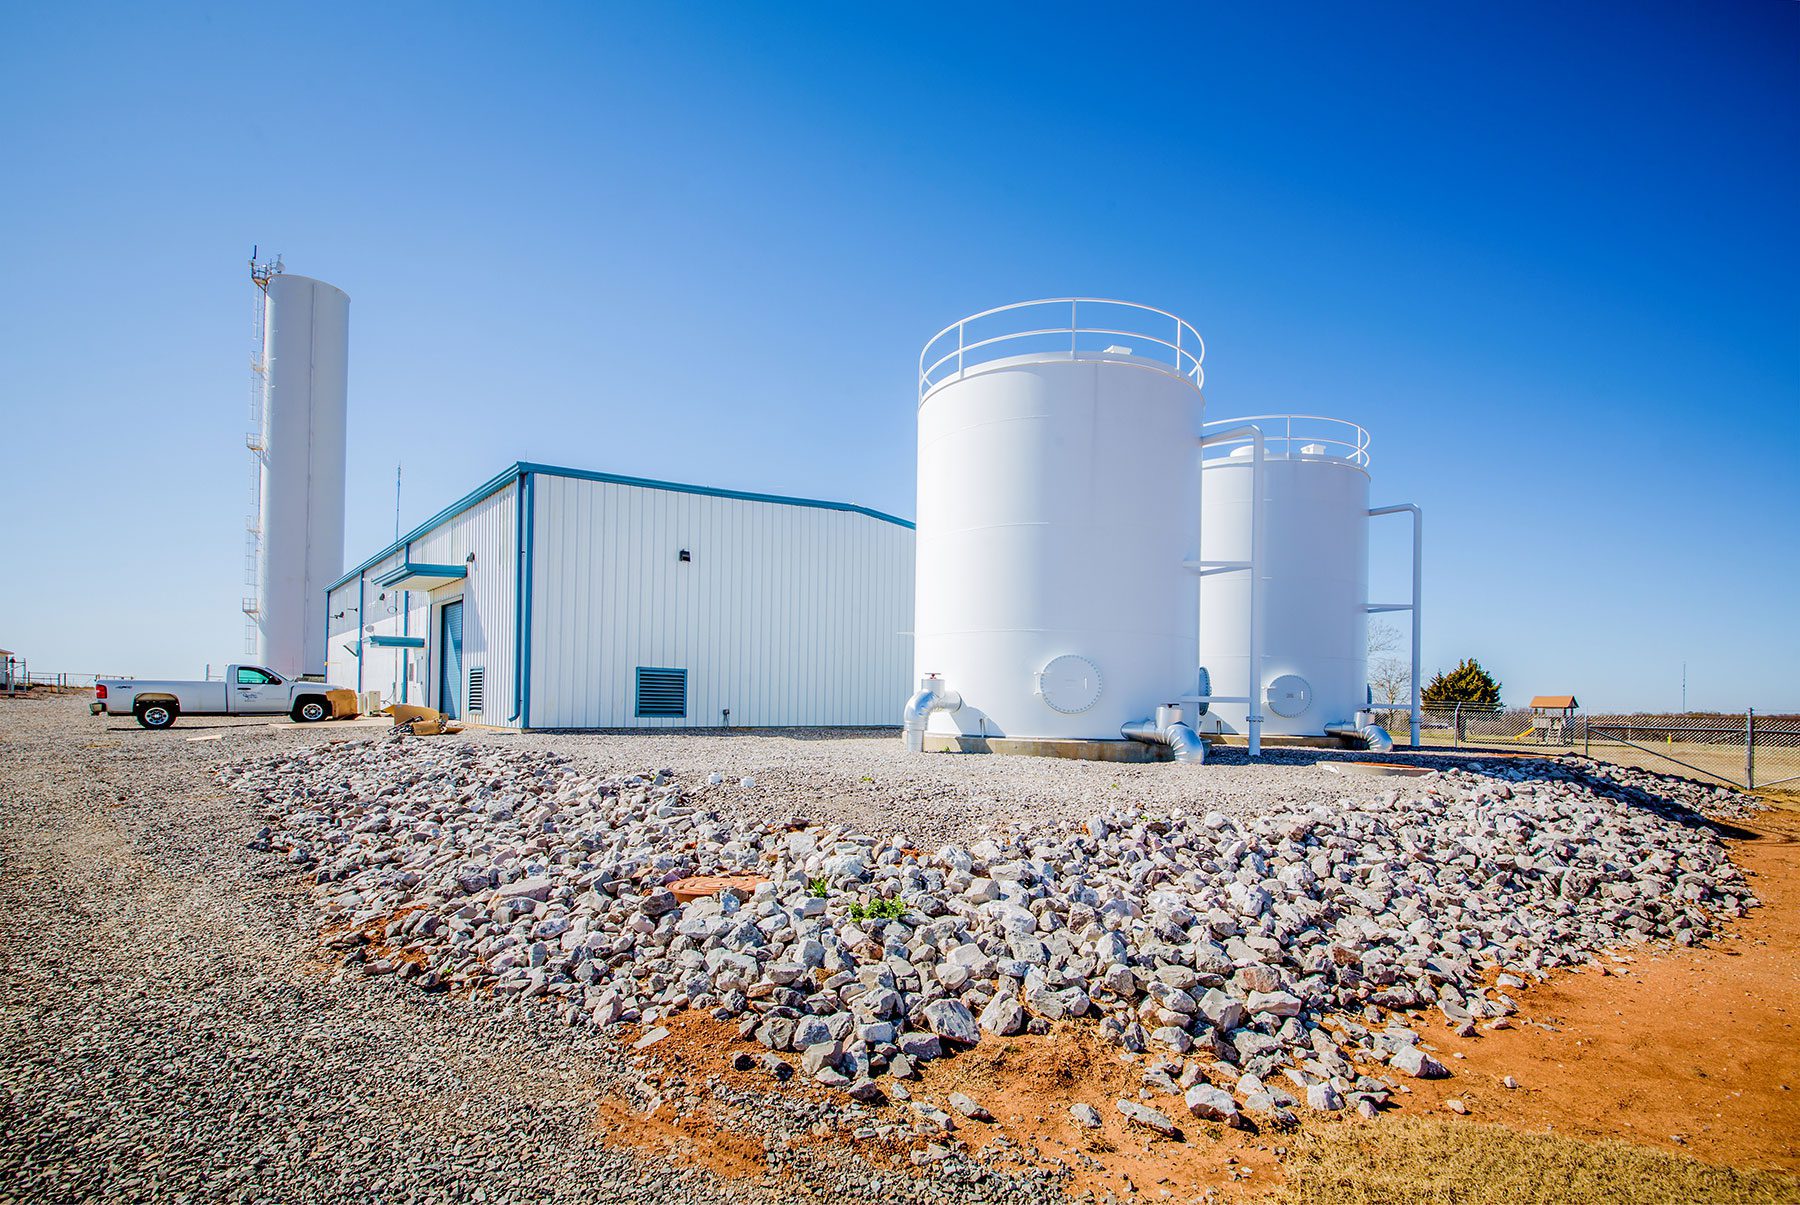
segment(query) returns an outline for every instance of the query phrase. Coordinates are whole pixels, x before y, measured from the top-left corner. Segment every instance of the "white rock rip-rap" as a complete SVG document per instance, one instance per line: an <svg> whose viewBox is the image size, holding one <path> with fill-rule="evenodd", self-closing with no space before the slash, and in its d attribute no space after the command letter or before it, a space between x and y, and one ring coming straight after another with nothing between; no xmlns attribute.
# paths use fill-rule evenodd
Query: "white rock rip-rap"
<svg viewBox="0 0 1800 1205"><path fill-rule="evenodd" d="M428 990L468 990L551 1002L569 1023L652 1025L684 1009L704 1009L800 1063L804 1073L862 1099L950 1047L1082 1018L1113 1044L1153 1055L1144 1079L1210 1120L1233 1120L1217 1084L1249 1112L1380 1106L1398 1077L1449 1075L1394 1013L1429 1006L1467 1033L1513 1014L1523 981L1623 944L1697 942L1756 902L1713 831L1681 805L1669 778L1569 762L1447 770L1366 797L1236 819L1215 811L1147 816L1119 806L1075 829L1027 822L969 846L914 852L905 837L803 823L739 823L691 805L671 773L599 778L558 756L490 744L393 738L328 745L228 767L221 778L266 815L258 845L280 851L315 877L325 925L362 974L393 974ZM667 885L692 874L766 875L762 885L680 905ZM874 901L899 901L898 918L870 914Z"/></svg>

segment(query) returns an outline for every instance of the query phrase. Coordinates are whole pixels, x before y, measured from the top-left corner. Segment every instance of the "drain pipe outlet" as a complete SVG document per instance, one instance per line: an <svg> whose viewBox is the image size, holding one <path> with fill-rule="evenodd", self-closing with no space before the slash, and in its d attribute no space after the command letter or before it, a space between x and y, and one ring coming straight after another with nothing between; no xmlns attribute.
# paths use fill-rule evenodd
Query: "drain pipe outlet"
<svg viewBox="0 0 1800 1205"><path fill-rule="evenodd" d="M1348 740L1361 742L1364 748L1373 752L1386 753L1394 750L1394 741L1385 728L1372 723L1361 725L1351 723L1327 724L1324 730L1327 734Z"/></svg>
<svg viewBox="0 0 1800 1205"><path fill-rule="evenodd" d="M963 701L959 693L947 690L941 677L932 673L921 680L919 690L908 700L903 709L903 739L907 752L923 752L923 738L931 713L938 711L955 712L961 708Z"/></svg>
<svg viewBox="0 0 1800 1205"><path fill-rule="evenodd" d="M1123 724L1120 731L1122 737L1149 744L1162 745L1171 749L1177 763L1200 764L1206 760L1206 744L1191 727L1183 722L1181 708L1175 705L1165 705L1157 709L1156 718Z"/></svg>

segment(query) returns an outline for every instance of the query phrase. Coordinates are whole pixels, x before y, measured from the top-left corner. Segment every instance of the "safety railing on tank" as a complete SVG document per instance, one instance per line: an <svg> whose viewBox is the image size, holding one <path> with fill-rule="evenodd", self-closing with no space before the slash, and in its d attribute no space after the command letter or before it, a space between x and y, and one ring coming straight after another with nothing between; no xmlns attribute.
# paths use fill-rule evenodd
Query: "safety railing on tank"
<svg viewBox="0 0 1800 1205"><path fill-rule="evenodd" d="M1339 459L1366 469L1369 464L1369 434L1365 429L1350 421L1322 416L1293 414L1238 417L1203 424L1203 432L1253 424L1263 431L1266 456L1277 457L1319 456ZM1250 437L1238 437L1207 444L1202 455L1208 460L1225 458L1251 445Z"/></svg>
<svg viewBox="0 0 1800 1205"><path fill-rule="evenodd" d="M1203 383L1204 342L1194 327L1172 313L1141 304L1101 298L1069 297L1015 303L971 315L937 333L922 349L919 370L919 395L921 403L932 390L995 360L1019 356L1053 359L1112 361L1146 364L1192 382L1198 389Z"/></svg>

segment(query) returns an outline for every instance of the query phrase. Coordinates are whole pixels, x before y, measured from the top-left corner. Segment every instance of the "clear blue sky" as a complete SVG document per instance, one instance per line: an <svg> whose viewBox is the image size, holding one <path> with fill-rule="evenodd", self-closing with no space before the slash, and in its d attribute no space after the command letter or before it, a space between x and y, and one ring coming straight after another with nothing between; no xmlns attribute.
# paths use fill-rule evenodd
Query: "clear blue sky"
<svg viewBox="0 0 1800 1205"><path fill-rule="evenodd" d="M1182 313L1205 335L1210 415L1302 410L1355 418L1373 430L1375 501L1415 500L1428 511L1427 667L1476 654L1503 679L1509 699L1571 689L1592 707L1673 707L1685 658L1694 706L1800 710L1800 234L1800 6L1788 3L1507 5L895 6L632 5L58 5L3 0L0 15L0 392L8 465L0 641L44 670L193 674L239 655L251 291L243 265L253 243L352 295L349 560L391 537L394 461L404 460L409 527L516 458L841 500L912 514L915 356L926 337L967 312L1027 297L1078 293L1138 299ZM1377 594L1400 596L1403 524L1377 544Z"/></svg>

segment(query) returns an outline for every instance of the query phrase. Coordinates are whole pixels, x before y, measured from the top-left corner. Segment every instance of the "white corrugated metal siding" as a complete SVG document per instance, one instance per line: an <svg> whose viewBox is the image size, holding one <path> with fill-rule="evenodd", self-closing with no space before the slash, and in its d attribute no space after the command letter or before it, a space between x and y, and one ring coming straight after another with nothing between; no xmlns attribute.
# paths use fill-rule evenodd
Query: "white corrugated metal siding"
<svg viewBox="0 0 1800 1205"><path fill-rule="evenodd" d="M459 597L463 600L462 656L464 679L471 668L485 669L485 706L481 713L465 713L463 719L494 725L518 727L514 711L514 666L517 574L515 513L517 488L514 484L479 502L438 527L412 541L410 560L426 564L466 564L466 579L423 595L414 591L413 632L427 637L420 682L427 684L432 705L437 705L438 642L437 607Z"/></svg>
<svg viewBox="0 0 1800 1205"><path fill-rule="evenodd" d="M892 725L906 696L911 672L913 533L910 528L860 512L759 499L738 498L534 473L529 719L532 728L574 728L718 726L729 707L732 726ZM688 712L684 718L640 718L635 700L637 667L686 670Z"/></svg>
<svg viewBox="0 0 1800 1205"><path fill-rule="evenodd" d="M357 582L354 578L346 584L333 587L326 592L327 621L326 626L326 681L333 686L353 689L357 662L342 646L347 639L354 644L354 629L347 626L355 616L341 620L334 617L348 604L355 606Z"/></svg>
<svg viewBox="0 0 1800 1205"><path fill-rule="evenodd" d="M519 726L514 714L514 659L517 610L516 485L508 485L413 537L405 548L395 549L328 594L328 615L347 610L346 618L329 620L328 679L332 685L382 692L385 700L438 705L438 607L459 597L463 602L463 667L485 670L485 704L481 713L465 713L464 719L501 726ZM406 560L416 564L466 565L465 579L432 591L389 591L387 600L376 580ZM424 639L423 649L404 650L361 644L361 661L343 646L359 643L359 636L412 636Z"/></svg>

